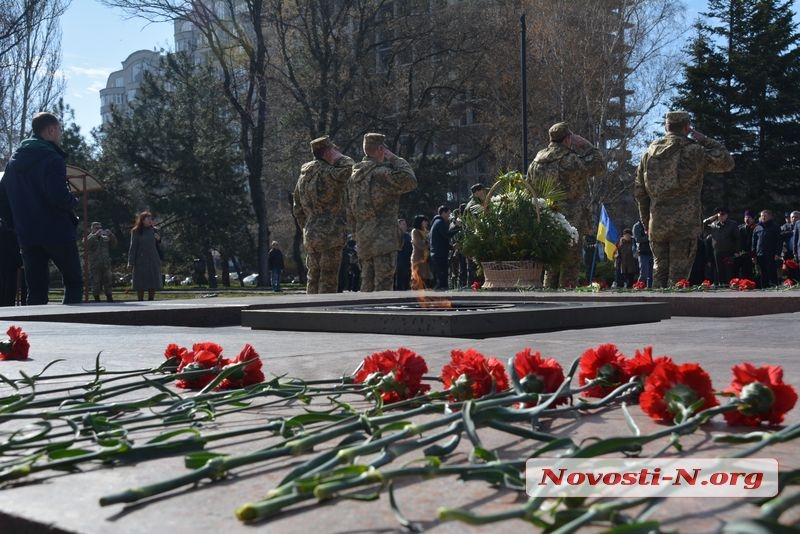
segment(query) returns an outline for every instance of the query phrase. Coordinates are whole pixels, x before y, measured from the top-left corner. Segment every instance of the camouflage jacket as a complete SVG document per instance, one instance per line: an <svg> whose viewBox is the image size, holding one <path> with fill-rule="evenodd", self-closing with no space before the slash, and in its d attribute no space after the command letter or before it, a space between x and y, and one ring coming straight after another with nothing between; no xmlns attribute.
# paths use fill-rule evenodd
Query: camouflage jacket
<svg viewBox="0 0 800 534"><path fill-rule="evenodd" d="M316 159L303 165L293 194L293 213L299 224L303 228L304 244L306 250L337 248L343 246L345 234L345 188L354 163L353 159L343 155L332 166L323 160Z"/></svg>
<svg viewBox="0 0 800 534"><path fill-rule="evenodd" d="M589 219L589 196L590 186L589 179L605 170L605 159L598 148L592 147L581 154L557 142L551 142L546 148L539 151L528 169L527 178L531 183L544 178L554 178L565 193L565 197L558 207L571 223L577 226L587 226ZM587 233L589 228L578 228L580 233Z"/></svg>
<svg viewBox="0 0 800 534"><path fill-rule="evenodd" d="M87 238L87 248L90 266L95 267L93 266L111 265L111 260L109 246L116 246L117 240L113 234L109 234L105 239L101 236L95 233L91 233Z"/></svg>
<svg viewBox="0 0 800 534"><path fill-rule="evenodd" d="M405 160L398 157L379 163L367 157L354 165L352 175L347 184L347 210L348 222L357 243L360 257L366 259L396 251L399 247L399 228L397 222L400 196L415 189L417 185L417 180L410 164Z"/></svg>
<svg viewBox="0 0 800 534"><path fill-rule="evenodd" d="M639 207L640 219L648 229L650 241L662 241L691 234L700 235L702 220L700 198L705 172L723 173L732 170L734 166L733 158L722 143L706 137L700 142L679 134L670 133L663 138L653 142L643 154L637 170L634 186L634 195Z"/></svg>

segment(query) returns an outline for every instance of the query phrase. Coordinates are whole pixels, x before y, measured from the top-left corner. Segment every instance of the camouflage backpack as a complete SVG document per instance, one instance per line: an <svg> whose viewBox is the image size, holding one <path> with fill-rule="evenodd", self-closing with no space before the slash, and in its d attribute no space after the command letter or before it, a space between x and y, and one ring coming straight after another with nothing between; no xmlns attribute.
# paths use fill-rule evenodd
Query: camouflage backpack
<svg viewBox="0 0 800 534"><path fill-rule="evenodd" d="M664 199L679 196L685 193L685 184L680 183L679 165L682 151L692 141L684 137L678 136L668 136L651 144L646 151L648 157L644 171L644 184L649 194Z"/></svg>

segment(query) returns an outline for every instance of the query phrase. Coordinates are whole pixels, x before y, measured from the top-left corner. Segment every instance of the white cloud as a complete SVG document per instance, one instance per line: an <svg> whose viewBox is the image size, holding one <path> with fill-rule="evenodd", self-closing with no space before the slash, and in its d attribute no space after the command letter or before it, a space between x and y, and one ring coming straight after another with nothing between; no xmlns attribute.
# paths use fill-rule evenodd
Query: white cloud
<svg viewBox="0 0 800 534"><path fill-rule="evenodd" d="M105 81L108 77L115 69L106 68L84 67L73 65L67 65L69 66L64 66L63 71L67 77L84 77L92 79L101 79Z"/></svg>

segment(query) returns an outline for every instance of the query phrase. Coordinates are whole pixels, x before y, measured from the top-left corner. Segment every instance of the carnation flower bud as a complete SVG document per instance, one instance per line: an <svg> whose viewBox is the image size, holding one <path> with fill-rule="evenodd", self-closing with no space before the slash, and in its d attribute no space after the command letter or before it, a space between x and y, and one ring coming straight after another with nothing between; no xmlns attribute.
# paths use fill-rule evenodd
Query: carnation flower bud
<svg viewBox="0 0 800 534"><path fill-rule="evenodd" d="M767 386L759 382L753 382L744 386L741 392L740 399L744 404L738 409L746 415L753 416L768 413L775 401L775 396L773 391Z"/></svg>
<svg viewBox="0 0 800 534"><path fill-rule="evenodd" d="M533 374L529 374L523 378L520 382L523 390L527 393L541 393L545 391L545 383L537 376Z"/></svg>

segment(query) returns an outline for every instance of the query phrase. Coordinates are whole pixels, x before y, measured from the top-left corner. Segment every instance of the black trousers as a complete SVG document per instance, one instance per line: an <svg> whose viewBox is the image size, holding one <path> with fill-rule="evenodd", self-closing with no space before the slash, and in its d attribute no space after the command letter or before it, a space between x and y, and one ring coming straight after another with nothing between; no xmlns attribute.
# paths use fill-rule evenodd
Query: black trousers
<svg viewBox="0 0 800 534"><path fill-rule="evenodd" d="M435 254L431 256L434 278L434 289L445 290L449 288L448 282L449 276L449 263L447 255Z"/></svg>

